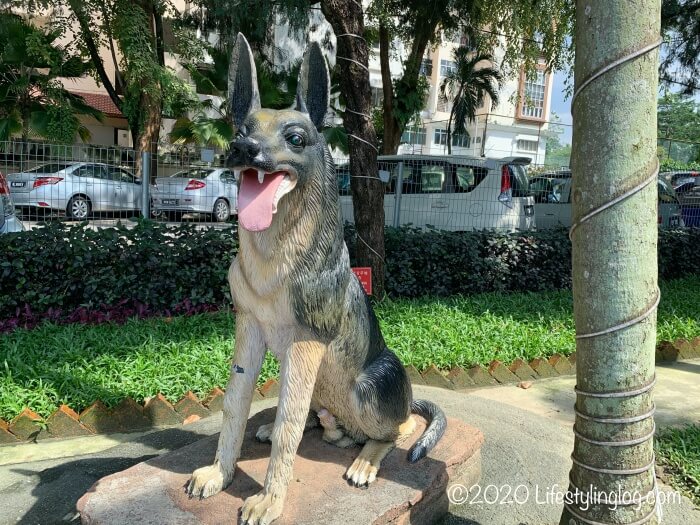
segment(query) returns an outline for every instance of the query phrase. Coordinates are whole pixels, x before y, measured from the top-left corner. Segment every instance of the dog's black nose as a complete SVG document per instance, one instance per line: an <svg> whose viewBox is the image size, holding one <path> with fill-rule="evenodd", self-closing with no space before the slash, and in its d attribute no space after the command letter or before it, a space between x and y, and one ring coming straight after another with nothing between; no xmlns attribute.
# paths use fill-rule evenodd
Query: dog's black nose
<svg viewBox="0 0 700 525"><path fill-rule="evenodd" d="M250 161L256 157L261 152L261 146L259 142L249 137L246 137L237 139L231 143L231 156L240 162Z"/></svg>

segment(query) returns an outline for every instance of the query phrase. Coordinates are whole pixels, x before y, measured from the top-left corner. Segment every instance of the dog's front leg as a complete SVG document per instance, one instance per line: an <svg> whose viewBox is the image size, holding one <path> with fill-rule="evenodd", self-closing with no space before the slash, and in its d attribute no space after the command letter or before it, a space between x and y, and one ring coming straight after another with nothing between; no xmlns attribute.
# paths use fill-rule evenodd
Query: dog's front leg
<svg viewBox="0 0 700 525"><path fill-rule="evenodd" d="M233 478L236 462L239 457L254 390L266 350L262 334L256 321L240 311L236 317L236 347L231 369L231 375L226 390L223 406L223 421L214 464L198 469L194 471L186 489L191 496L205 498L214 495L230 484Z"/></svg>
<svg viewBox="0 0 700 525"><path fill-rule="evenodd" d="M242 509L241 520L245 525L267 525L281 514L288 486L292 476L292 468L297 449L302 437L310 405L318 369L326 349L325 345L315 341L306 340L295 342L282 361L281 374L282 381L278 408L271 440L272 444L271 456L267 472L263 491L247 499Z"/></svg>

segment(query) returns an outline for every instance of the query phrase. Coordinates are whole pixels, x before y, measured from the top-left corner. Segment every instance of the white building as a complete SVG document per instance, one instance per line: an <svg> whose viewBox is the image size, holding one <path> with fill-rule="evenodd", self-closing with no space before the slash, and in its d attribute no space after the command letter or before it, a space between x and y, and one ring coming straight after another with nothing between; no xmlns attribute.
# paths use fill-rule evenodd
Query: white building
<svg viewBox="0 0 700 525"><path fill-rule="evenodd" d="M467 126L469 136L453 136L452 154L493 157L519 156L531 158L534 164L544 163L545 153L544 132L549 124L552 75L544 70L543 64L538 70L535 78L528 81L522 71L516 78L509 78L504 81L499 92L499 105L493 109L488 98L478 112L474 121ZM428 80L430 88L426 106L420 115L420 124L408 129L403 135L399 153L447 154L447 126L452 104L440 96L440 86L446 74L454 67L453 51L459 46L468 44L465 38L459 37L451 40L446 39L436 49L427 51L421 70ZM370 62L370 83L372 87L374 104L381 105L382 87L378 48L376 48ZM400 58L391 64L392 77L401 74ZM399 47L397 55L401 57L402 51Z"/></svg>

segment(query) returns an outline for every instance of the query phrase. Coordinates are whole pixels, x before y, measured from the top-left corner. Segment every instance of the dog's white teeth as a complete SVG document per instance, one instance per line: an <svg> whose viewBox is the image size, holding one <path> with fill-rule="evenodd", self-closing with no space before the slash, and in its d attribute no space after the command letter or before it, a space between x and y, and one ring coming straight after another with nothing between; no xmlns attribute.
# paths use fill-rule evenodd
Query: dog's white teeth
<svg viewBox="0 0 700 525"><path fill-rule="evenodd" d="M262 184L264 178L265 172L261 170L257 170L258 174L258 180L260 184Z"/></svg>
<svg viewBox="0 0 700 525"><path fill-rule="evenodd" d="M240 175L242 170L240 169L234 169L234 177L236 181L240 180Z"/></svg>

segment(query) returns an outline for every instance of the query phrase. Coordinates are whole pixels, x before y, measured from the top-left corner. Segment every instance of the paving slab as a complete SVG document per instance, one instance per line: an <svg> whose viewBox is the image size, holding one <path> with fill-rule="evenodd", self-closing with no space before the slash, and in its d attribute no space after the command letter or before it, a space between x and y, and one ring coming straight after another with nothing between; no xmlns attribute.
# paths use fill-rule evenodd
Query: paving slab
<svg viewBox="0 0 700 525"><path fill-rule="evenodd" d="M446 491L449 482L477 483L480 475L480 448L484 437L476 428L451 418L446 433L432 452L417 464L409 464L406 459L407 449L425 429L422 421L409 440L391 452L383 462L378 478L367 490L350 487L342 476L359 452L359 448L340 449L323 441L320 428L305 433L294 463L294 477L289 489L283 515L275 525L343 523L349 525L416 523L433 523L448 511ZM274 409L269 409L258 414L249 420L242 452L233 483L226 491L204 500L188 498L183 489L193 469L212 463L219 435L214 435L182 448L99 480L77 503L82 522L90 525L124 523L230 524L246 498L261 491L269 459L270 445L255 441L255 433L260 425L274 421Z"/></svg>

